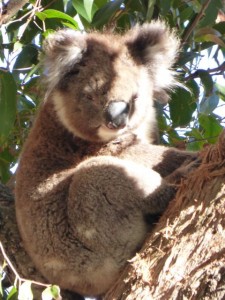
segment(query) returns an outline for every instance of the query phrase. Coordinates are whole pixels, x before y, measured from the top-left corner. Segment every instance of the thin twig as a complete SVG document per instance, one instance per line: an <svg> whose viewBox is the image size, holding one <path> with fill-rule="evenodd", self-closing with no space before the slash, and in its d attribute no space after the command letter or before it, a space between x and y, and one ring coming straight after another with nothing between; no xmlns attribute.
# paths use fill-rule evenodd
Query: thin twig
<svg viewBox="0 0 225 300"><path fill-rule="evenodd" d="M20 276L11 262L7 255L1 242L0 243L0 249L4 258L8 265L11 269L15 275L17 280L18 279L20 282L24 281L28 281L32 283L40 286L49 287L52 285L50 284L46 284L39 282L27 279L20 277Z"/></svg>
<svg viewBox="0 0 225 300"><path fill-rule="evenodd" d="M186 43L186 42L194 29L200 20L203 16L205 12L205 11L210 3L211 1L212 0L207 0L202 6L201 10L196 16L192 22L187 29L182 38L182 44Z"/></svg>
<svg viewBox="0 0 225 300"><path fill-rule="evenodd" d="M7 23L9 19L15 15L27 2L30 2L27 0L16 0L18 1L13 0L9 0L6 4L3 4L3 8L1 12L0 13L0 25Z"/></svg>
<svg viewBox="0 0 225 300"><path fill-rule="evenodd" d="M36 11L40 11L42 6L41 5L41 0L37 0L34 5L30 15L27 20L24 27L23 28L19 36L18 37L19 42L29 24L32 20L33 16L34 17L36 13Z"/></svg>
<svg viewBox="0 0 225 300"><path fill-rule="evenodd" d="M223 75L223 74L225 71L225 63L224 61L221 65L215 68L211 69L204 70L213 75ZM199 73L200 69L198 70L184 78L185 81L189 81L188 80L200 77Z"/></svg>

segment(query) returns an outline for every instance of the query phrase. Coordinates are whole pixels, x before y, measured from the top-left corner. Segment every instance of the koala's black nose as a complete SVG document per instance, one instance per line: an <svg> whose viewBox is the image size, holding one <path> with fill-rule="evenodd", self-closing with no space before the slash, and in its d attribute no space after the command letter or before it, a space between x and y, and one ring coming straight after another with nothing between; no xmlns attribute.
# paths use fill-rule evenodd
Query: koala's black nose
<svg viewBox="0 0 225 300"><path fill-rule="evenodd" d="M111 129L120 129L125 127L126 125L127 118L129 114L129 110L130 110L129 104L123 101L115 101L110 103L105 111L105 116L106 126Z"/></svg>

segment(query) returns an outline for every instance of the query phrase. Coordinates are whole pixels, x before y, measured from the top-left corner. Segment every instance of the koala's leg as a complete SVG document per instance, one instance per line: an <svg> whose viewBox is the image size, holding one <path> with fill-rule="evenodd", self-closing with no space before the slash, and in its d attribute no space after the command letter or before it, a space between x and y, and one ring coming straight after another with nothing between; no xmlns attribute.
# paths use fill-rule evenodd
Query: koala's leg
<svg viewBox="0 0 225 300"><path fill-rule="evenodd" d="M83 162L76 168L70 188L68 206L68 214L70 223L78 235L83 239L88 238L85 242L88 245L89 236L95 237L96 247L99 247L102 241L98 240L99 236L108 235L108 239L118 233L117 241L124 238L126 241L126 236L133 235L140 235L139 231L144 230L143 216L150 213L155 214L162 213L165 209L168 203L174 196L176 192L176 187L162 179L158 173L139 164L130 161L108 156L99 156L101 157L91 158ZM90 239L90 248L94 247Z"/></svg>
<svg viewBox="0 0 225 300"><path fill-rule="evenodd" d="M81 269L81 277L85 274L93 287L101 287L103 291L108 289L117 277L121 269L126 263L140 248L145 238L149 228L145 218L146 214L156 214L164 211L168 203L173 197L175 193L175 188L164 181L158 173L153 170L133 162L109 156L101 156L88 159L80 164L75 170L70 186L68 198L67 214L70 231L74 239L78 240L82 246L80 250L76 255L76 262ZM85 259L86 263L82 263Z"/></svg>

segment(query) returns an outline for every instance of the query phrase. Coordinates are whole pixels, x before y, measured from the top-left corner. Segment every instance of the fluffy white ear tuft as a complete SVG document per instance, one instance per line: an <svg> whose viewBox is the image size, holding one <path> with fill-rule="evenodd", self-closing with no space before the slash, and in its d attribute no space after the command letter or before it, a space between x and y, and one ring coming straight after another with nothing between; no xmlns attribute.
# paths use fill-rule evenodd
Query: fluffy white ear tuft
<svg viewBox="0 0 225 300"><path fill-rule="evenodd" d="M160 93L164 98L166 94L165 91L171 88L177 84L174 77L175 73L171 68L175 61L179 51L179 47L180 43L174 31L170 30L163 21L155 21L142 25L143 26L138 25L133 28L126 34L125 38L125 42L130 53L134 60L139 64L143 64L148 70L152 78L154 87L154 93L155 97L160 97Z"/></svg>
<svg viewBox="0 0 225 300"><path fill-rule="evenodd" d="M44 73L46 76L48 87L48 91L51 91L58 83L65 73L69 71L74 65L80 62L85 52L87 47L85 34L71 29L63 29L49 35L44 42L43 46L44 54L43 64L44 66Z"/></svg>

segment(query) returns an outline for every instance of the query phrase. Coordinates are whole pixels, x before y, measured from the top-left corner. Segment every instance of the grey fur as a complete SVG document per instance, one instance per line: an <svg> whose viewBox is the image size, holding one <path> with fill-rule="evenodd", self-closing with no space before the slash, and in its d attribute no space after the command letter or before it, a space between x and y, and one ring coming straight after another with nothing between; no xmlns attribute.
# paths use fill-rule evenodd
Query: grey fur
<svg viewBox="0 0 225 300"><path fill-rule="evenodd" d="M196 155L176 150L154 145L157 138L157 128L153 100L156 95L162 94L175 85L174 72L170 69L178 50L179 43L174 33L167 29L162 21L135 27L123 36L110 34L91 33L86 35L78 34L69 30L62 30L49 37L44 45L45 55L44 67L48 86L46 99L42 104L33 127L23 149L17 174L16 197L16 209L18 225L26 248L37 267L50 282L83 295L98 295L106 292L116 279L126 263L140 248L150 227L145 220L145 215L162 213L176 193L176 184L183 175L184 168L179 168L188 159L192 159Z"/></svg>

